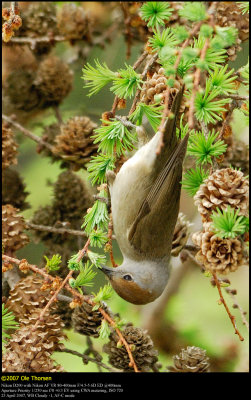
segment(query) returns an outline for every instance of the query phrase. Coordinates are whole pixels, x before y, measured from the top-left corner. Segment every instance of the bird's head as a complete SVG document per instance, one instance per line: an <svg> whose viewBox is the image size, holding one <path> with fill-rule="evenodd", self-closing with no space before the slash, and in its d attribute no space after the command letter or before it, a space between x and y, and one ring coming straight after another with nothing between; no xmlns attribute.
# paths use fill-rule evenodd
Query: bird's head
<svg viewBox="0 0 251 400"><path fill-rule="evenodd" d="M145 265L145 266L141 263L129 262L131 263L123 263L121 266L114 268L103 266L101 270L105 273L114 289L120 297L129 302L134 304L141 305L154 301L162 292L166 284L168 277L161 277L162 271L156 271L156 267Z"/></svg>

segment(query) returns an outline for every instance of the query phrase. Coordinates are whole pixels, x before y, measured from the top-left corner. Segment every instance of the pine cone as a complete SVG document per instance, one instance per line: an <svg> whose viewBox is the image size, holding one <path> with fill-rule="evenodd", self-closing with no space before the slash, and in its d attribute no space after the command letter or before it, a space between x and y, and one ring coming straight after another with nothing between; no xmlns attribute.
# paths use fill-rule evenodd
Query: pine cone
<svg viewBox="0 0 251 400"><path fill-rule="evenodd" d="M174 367L168 368L173 372L197 372L195 373L209 372L209 359L206 355L206 351L198 347L192 346L193 347L188 346L186 349L182 349L181 353L179 355L175 355L173 358L174 363Z"/></svg>
<svg viewBox="0 0 251 400"><path fill-rule="evenodd" d="M17 171L10 168L7 168L2 171L2 205L9 204L23 211L31 206L25 200L29 193L25 191L25 186L22 179Z"/></svg>
<svg viewBox="0 0 251 400"><path fill-rule="evenodd" d="M24 232L26 225L24 220L22 216L17 214L19 210L15 208L11 205L7 204L7 205L2 206L2 240L4 248L5 253L10 253L12 254L19 249L25 246L29 242L29 238Z"/></svg>
<svg viewBox="0 0 251 400"><path fill-rule="evenodd" d="M2 123L2 167L5 168L12 164L17 164L17 157L16 159L17 153L17 145L14 139L14 136L12 130L10 129L6 123Z"/></svg>
<svg viewBox="0 0 251 400"><path fill-rule="evenodd" d="M245 176L249 174L249 151L248 147L243 141L236 139L232 139L231 143L228 145L227 150L224 154L224 157L222 162L220 162L220 168L227 168L230 164L233 168L237 169L241 169L241 170Z"/></svg>
<svg viewBox="0 0 251 400"><path fill-rule="evenodd" d="M202 216L203 221L209 221L212 213L218 206L221 210L226 208L229 204L233 208L239 211L239 215L247 216L248 212L249 182L244 178L244 174L240 171L235 170L231 168L224 168L226 169L217 170L207 178L203 184L202 184L194 197L194 201L197 206L199 211Z"/></svg>
<svg viewBox="0 0 251 400"><path fill-rule="evenodd" d="M148 104L155 104L156 100L155 96L158 95L162 98L160 104L164 104L164 92L166 92L167 88L166 82L167 80L167 76L166 78L164 68L159 68L157 72L154 72L153 76L145 81L142 87L141 96L140 101L145 103ZM173 100L177 93L180 88L180 84L178 80L175 83L175 87L174 87L170 89L169 104L169 108L170 110Z"/></svg>
<svg viewBox="0 0 251 400"><path fill-rule="evenodd" d="M41 36L47 36L52 33L56 34L56 6L54 2L49 2L30 2L28 6L24 9L22 9L22 17L23 23L21 29L21 35L26 35L34 37Z"/></svg>
<svg viewBox="0 0 251 400"><path fill-rule="evenodd" d="M144 43L148 41L149 36L149 32L146 21L142 20L140 13L140 7L142 6L143 2L123 2L123 9L126 13L127 15L127 21L128 27L130 24L130 33L125 32L124 35L125 35L125 39L131 42L133 40L139 41Z"/></svg>
<svg viewBox="0 0 251 400"><path fill-rule="evenodd" d="M210 224L204 224L205 230L204 232L198 232L192 235L192 239L195 244L200 248L199 252L195 256L196 260L200 263L202 263L207 270L219 273L220 274L227 274L236 270L243 264L243 248L242 244L240 240L236 238L232 239L230 238L224 239L220 238L208 229Z"/></svg>
<svg viewBox="0 0 251 400"><path fill-rule="evenodd" d="M158 352L154 348L152 340L145 330L131 326L127 326L122 333L128 344L132 346L132 354L136 364L139 370L143 372L147 372L153 369L158 360L157 356ZM119 342L119 338L114 331L110 336L110 341L104 345L103 349L109 356L109 363L116 368L122 370L126 372L133 372L133 367L129 366L130 360L127 351L123 345L118 347L117 344Z"/></svg>
<svg viewBox="0 0 251 400"><path fill-rule="evenodd" d="M21 28L18 33L18 36L26 36L34 38L43 36L47 36L52 37L58 33L56 23L56 6L54 2L49 2L30 2L29 6L22 10L22 19L23 23ZM36 55L43 55L48 53L51 49L53 45L52 43L37 43L33 50Z"/></svg>
<svg viewBox="0 0 251 400"><path fill-rule="evenodd" d="M232 26L236 28L238 32L238 35L241 41L248 40L249 36L249 13L242 14L240 7L234 2L217 2L217 9L215 14L216 20L216 24L222 27L227 27Z"/></svg>
<svg viewBox="0 0 251 400"><path fill-rule="evenodd" d="M78 7L73 3L68 3L63 5L58 11L57 16L57 26L60 34L64 35L66 39L72 40L73 39L81 39L88 33L89 27L89 20L86 13L82 7Z"/></svg>
<svg viewBox="0 0 251 400"><path fill-rule="evenodd" d="M44 281L42 278L35 276L37 275L32 274L20 280L10 292L6 305L7 308L15 314L16 320L19 320L32 314L35 309L43 309L51 298L50 291L48 290L44 291L40 289ZM55 306L52 307L55 308Z"/></svg>
<svg viewBox="0 0 251 400"><path fill-rule="evenodd" d="M183 213L179 213L176 225L174 231L173 239L172 242L172 246L171 255L174 256L178 256L183 248L186 244L189 236L189 228L191 225L186 219L184 214Z"/></svg>
<svg viewBox="0 0 251 400"><path fill-rule="evenodd" d="M43 98L46 106L59 104L68 95L72 88L73 74L68 65L58 58L54 56L49 56L40 63L37 73L37 77L35 83L37 89Z"/></svg>
<svg viewBox="0 0 251 400"><path fill-rule="evenodd" d="M241 49L240 45L242 41L248 40L249 36L249 16L247 13L243 15L241 11L236 2L217 2L217 8L215 13L216 21L216 25L223 27L229 27L231 26L236 28L238 32L238 37L235 44L228 48L227 47L227 52L230 60L232 61L236 59L237 54Z"/></svg>
<svg viewBox="0 0 251 400"><path fill-rule="evenodd" d="M72 325L72 318L73 310L74 309L70 308L69 303L65 301L59 300L56 304L56 310L51 312L52 315L55 314L59 315L64 324L64 329L71 329Z"/></svg>
<svg viewBox="0 0 251 400"><path fill-rule="evenodd" d="M93 135L93 131L98 125L92 121L87 117L74 117L69 120L66 124L61 126L61 133L55 137L56 146L54 147L55 151L59 155L73 166L74 170L78 170L91 160L91 156L97 153L98 145L93 143L93 139L90 137Z"/></svg>
<svg viewBox="0 0 251 400"><path fill-rule="evenodd" d="M51 226L53 227L57 222L61 220L61 215L59 210L55 207L48 205L47 206L39 207L34 214L31 220L31 223L38 225ZM58 234L52 232L36 230L35 229L34 234L35 238L39 241L40 240L44 241L45 243L53 241L53 243L63 243L65 239L64 235Z"/></svg>
<svg viewBox="0 0 251 400"><path fill-rule="evenodd" d="M54 366L54 362L50 357L53 352L63 349L65 347L60 342L67 337L62 332L63 324L60 320L60 317L55 315L51 315L47 312L44 316L44 320L38 324L38 328L34 331L31 329L37 321L42 310L43 309L37 309L35 313L34 311L28 318L20 320L20 328L14 333L6 346L6 351L3 356L3 372L63 372L62 367L58 366Z"/></svg>
<svg viewBox="0 0 251 400"><path fill-rule="evenodd" d="M94 337L95 338L99 337L99 329L101 325L103 317L101 313L98 310L92 311L92 306L87 303L83 302L81 306L74 309L74 311L72 315L72 324L75 331L83 335L90 336ZM104 305L105 309L107 308Z"/></svg>
<svg viewBox="0 0 251 400"><path fill-rule="evenodd" d="M3 92L5 97L7 97L7 104L3 111L10 113L16 110L20 110L28 112L38 108L41 106L41 99L37 90L34 84L36 74L32 71L25 68L20 68L12 71L4 83L3 88Z"/></svg>
<svg viewBox="0 0 251 400"><path fill-rule="evenodd" d="M86 186L84 181L80 179L77 175L70 171L64 171L58 176L58 180L54 185L54 207L59 209L61 213L62 220L71 222L72 227L79 226L81 224L81 220L86 211L91 205L91 197L89 192Z"/></svg>

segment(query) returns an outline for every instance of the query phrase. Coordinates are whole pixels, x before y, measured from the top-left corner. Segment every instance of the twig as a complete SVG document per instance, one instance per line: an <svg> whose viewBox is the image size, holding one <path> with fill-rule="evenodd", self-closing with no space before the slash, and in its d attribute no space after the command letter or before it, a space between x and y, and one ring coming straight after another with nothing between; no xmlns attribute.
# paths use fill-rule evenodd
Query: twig
<svg viewBox="0 0 251 400"><path fill-rule="evenodd" d="M12 125L20 131L26 136L43 146L44 146L50 151L53 153L53 146L45 141L39 137L33 134L32 132L25 128L17 122L16 122L11 118L3 114L2 117L2 119Z"/></svg>
<svg viewBox="0 0 251 400"><path fill-rule="evenodd" d="M59 110L58 106L54 106L53 108L55 113L55 115L58 121L59 125L63 124L63 120Z"/></svg>
<svg viewBox="0 0 251 400"><path fill-rule="evenodd" d="M213 277L215 282L220 296L220 300L221 302L224 306L230 319L233 326L235 330L235 332L239 337L240 341L244 341L244 339L242 335L240 333L236 325L235 318L231 313L228 307L222 294L222 292L219 280L218 281L217 274L214 272L212 272Z"/></svg>
<svg viewBox="0 0 251 400"><path fill-rule="evenodd" d="M197 68L194 75L194 79L192 92L190 100L189 109L188 120L189 128L192 129L194 128L194 118L195 98L197 93L199 89L200 79L201 73L201 69ZM210 39L206 37L205 43L201 51L200 58L201 62L205 59L206 53L210 43Z"/></svg>
<svg viewBox="0 0 251 400"><path fill-rule="evenodd" d="M117 265L114 259L112 243L113 229L112 212L110 215L110 218L108 226L108 241L107 243L109 250L110 257L113 267L117 268L115 267L119 266Z"/></svg>
<svg viewBox="0 0 251 400"><path fill-rule="evenodd" d="M143 81L146 79L147 75L147 73L158 58L158 54L155 54L148 62L145 66L145 67L141 75L141 80ZM136 108L137 103L140 97L141 89L138 89L136 92L134 100L128 115L129 116L133 113ZM134 69L136 69L135 66L136 64L138 68L138 64L135 63L134 65ZM145 56L146 58L146 52L144 52ZM141 63L143 61L142 59Z"/></svg>
<svg viewBox="0 0 251 400"><path fill-rule="evenodd" d="M229 94L225 95L218 95L217 97L221 99L226 98L230 98L234 100L248 101L249 100L249 96L243 96L236 94Z"/></svg>
<svg viewBox="0 0 251 400"><path fill-rule="evenodd" d="M124 126L128 128L135 129L138 127L126 119L124 118L126 117L116 116L115 115L115 119L121 122Z"/></svg>
<svg viewBox="0 0 251 400"><path fill-rule="evenodd" d="M63 348L65 349L59 350L58 350L59 352L71 354L76 356L82 358L84 363L87 364L88 362L92 362L105 369L106 369L111 372L116 372L118 371L105 364L101 361L99 361L95 358L93 358L85 354L83 354L71 349Z"/></svg>
<svg viewBox="0 0 251 400"><path fill-rule="evenodd" d="M117 328L116 323L105 310L101 307L97 310L102 314L105 319L115 330L121 341L124 345L127 351L130 361L130 363L133 368L135 372L140 372L139 371L133 357L130 347L119 328ZM90 297L82 294L72 288L71 288L69 284L65 283L64 288L68 291L73 294L74 297L79 299L82 303L84 301L93 307L97 304L92 301ZM28 263L27 265L30 270L43 276L48 280L53 281L57 278L55 278L50 275L43 269L41 269L34 265ZM4 260L11 262L18 265L21 263L21 260L2 254L3 261ZM79 259L82 254L80 250ZM60 291L64 287L60 285L61 287ZM64 282L67 280L65 278ZM88 240L85 246L86 247ZM82 251L83 252L84 248Z"/></svg>
<svg viewBox="0 0 251 400"><path fill-rule="evenodd" d="M42 225L34 224L28 221L26 221L27 226L32 229L35 230L49 232L61 234L69 234L74 236L78 236L87 237L87 234L83 231L76 230L65 228L54 228L56 227Z"/></svg>
<svg viewBox="0 0 251 400"><path fill-rule="evenodd" d="M220 132L217 138L217 140L219 140L223 137L225 129L226 126L229 125L230 121L232 117L233 112L238 106L238 104L236 100L233 100L230 105L227 115L227 116L224 121L221 128Z"/></svg>
<svg viewBox="0 0 251 400"><path fill-rule="evenodd" d="M194 127L194 108L195 98L198 91L200 82L201 70L200 68L196 68L194 75L194 79L192 92L189 104L189 108L188 121L189 128L193 129ZM208 11L209 16L210 14L209 21L209 25L213 26L214 22L214 13L217 2L213 1ZM208 48L210 43L210 38L206 38L204 45L200 53L200 61L204 61L206 54Z"/></svg>
<svg viewBox="0 0 251 400"><path fill-rule="evenodd" d="M87 240L87 241L84 246L83 249L79 250L78 255L76 262L80 262L82 258L83 258L86 253L88 249L89 243L90 245L90 236Z"/></svg>
<svg viewBox="0 0 251 400"><path fill-rule="evenodd" d="M132 36L133 36L131 32L131 24L130 26L131 20L130 15L126 6L124 3L125 2L120 2L120 5L122 9L124 15L125 31L126 42L127 46L126 56L127 60L129 58L131 54Z"/></svg>
<svg viewBox="0 0 251 400"><path fill-rule="evenodd" d="M71 278L74 271L72 270L70 270L70 271L66 277L55 292L46 305L41 312L36 323L35 324L32 328L32 331L35 331L40 321L42 321L44 316L46 312L54 301L57 299L57 296L62 289L63 289L65 285L69 280Z"/></svg>
<svg viewBox="0 0 251 400"><path fill-rule="evenodd" d="M196 252L200 249L199 248L193 245L187 245L187 244L183 247L184 250L193 251L191 252Z"/></svg>
<svg viewBox="0 0 251 400"><path fill-rule="evenodd" d="M233 301L234 302L233 307L239 309L241 316L243 324L247 327L248 333L249 331L249 324L245 316L246 313L238 303L235 296L236 291L232 289L228 288L225 288L226 292L229 294Z"/></svg>

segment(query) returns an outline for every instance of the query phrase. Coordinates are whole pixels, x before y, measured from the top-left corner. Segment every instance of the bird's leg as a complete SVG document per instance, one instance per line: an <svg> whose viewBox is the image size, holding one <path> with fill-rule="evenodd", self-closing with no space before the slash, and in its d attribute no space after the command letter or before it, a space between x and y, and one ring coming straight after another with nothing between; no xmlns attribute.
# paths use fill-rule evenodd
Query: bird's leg
<svg viewBox="0 0 251 400"><path fill-rule="evenodd" d="M108 181L109 186L112 186L116 177L116 176L115 172L114 172L110 170L109 169L106 173L107 183Z"/></svg>
<svg viewBox="0 0 251 400"><path fill-rule="evenodd" d="M138 142L139 148L146 144L150 139L146 131L142 125L141 126L137 126L136 131L138 138Z"/></svg>

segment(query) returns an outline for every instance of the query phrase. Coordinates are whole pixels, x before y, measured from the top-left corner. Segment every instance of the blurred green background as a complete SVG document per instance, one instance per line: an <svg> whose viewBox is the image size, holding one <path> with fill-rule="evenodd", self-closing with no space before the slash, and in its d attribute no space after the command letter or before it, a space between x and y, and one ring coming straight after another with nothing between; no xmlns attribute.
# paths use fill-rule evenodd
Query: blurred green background
<svg viewBox="0 0 251 400"><path fill-rule="evenodd" d="M206 278L195 266L189 270L181 284L178 292L171 298L165 313L165 317L168 324L178 329L179 335L193 345L206 349L209 357L221 357L227 349L238 354L234 362L230 362L224 366L226 371L241 371L247 368L246 362L248 355L248 336L246 328L242 323L239 311L231 308L232 301L225 293L225 297L236 318L236 323L245 339L241 344L222 305L218 305L218 291L210 285L210 278ZM27 200L32 207L22 213L28 220L38 207L50 204L52 196L52 188L47 182L55 182L61 170L57 163L51 163L49 157L42 157L36 153L36 144L27 138L18 135L19 147L18 169L24 179L29 196ZM106 87L97 96L87 97L87 91L83 88L84 82L81 78L83 62L78 61L70 65L74 72L74 86L72 91L59 108L65 122L70 117L77 115L87 115L98 123L102 113L110 109L114 98L113 94ZM126 60L126 49L123 34L116 34L115 39L102 50L98 47L93 48L88 57L88 62L92 65L95 58L106 62L110 69L115 70L123 66L125 61L129 64L133 64L142 50L142 44L133 46L130 59ZM120 312L121 318L134 323L137 327L144 327L144 306L134 306L121 299L115 292L108 304L114 313ZM232 287L238 291L237 300L244 310L248 310L248 268L244 266L230 276ZM80 358L67 354L55 353L54 358L69 372L94 372L98 371L95 364L84 365ZM30 120L27 126L35 135L42 135L43 127L57 121L52 108ZM42 243L36 244L33 241L18 253L19 257L26 258L33 264L39 263L43 255L44 248ZM65 343L68 348L83 352L86 348L86 337L71 331L66 331L69 340ZM247 127L240 117L240 113L236 112L233 123L234 134L247 141ZM196 212L192 199L182 192L181 209L191 220ZM246 64L248 55L248 44L246 43L235 62L230 64L236 69ZM74 49L67 44L61 43L52 50L64 60ZM163 372L166 366L172 364L171 355L160 351L159 359L163 366ZM90 290L95 292L106 282L103 274L98 271L94 287ZM101 352L105 341L100 339L93 339L94 347ZM121 256L118 248L114 242L114 252L117 263L121 262ZM200 228L200 221L191 228L194 232ZM82 171L77 173L83 178L87 180L87 174ZM107 356L103 353L103 361L107 363ZM127 108L120 113L126 114Z"/></svg>

